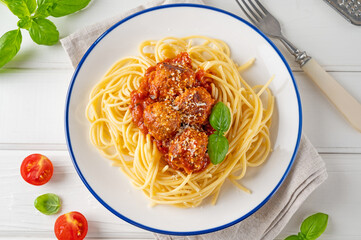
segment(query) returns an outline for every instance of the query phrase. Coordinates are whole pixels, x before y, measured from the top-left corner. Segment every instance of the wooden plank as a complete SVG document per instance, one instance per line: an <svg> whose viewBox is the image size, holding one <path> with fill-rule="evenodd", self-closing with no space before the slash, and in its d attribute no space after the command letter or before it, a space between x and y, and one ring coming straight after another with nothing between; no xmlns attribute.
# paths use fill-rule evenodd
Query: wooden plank
<svg viewBox="0 0 361 240"><path fill-rule="evenodd" d="M59 143L64 144L65 141L63 124L64 120L64 114L65 98L72 73L72 71L66 70L48 69L44 70L38 69L29 69L25 70L15 69L2 69L0 75L0 110L1 114L0 129L0 142L9 144L18 143L22 143L26 144L33 143Z"/></svg>
<svg viewBox="0 0 361 240"><path fill-rule="evenodd" d="M0 240L11 239L54 239L52 228L57 216L45 216L36 211L32 204L35 197L46 192L57 192L63 200L63 212L74 210L82 211L89 219L90 230L87 239L153 239L152 234L132 226L118 219L102 207L85 188L76 174L66 150L63 129L63 113L66 90L72 73L72 69L65 53L59 44L50 47L38 46L32 42L27 33L23 31L23 44L19 55L6 66L7 70L0 70L0 110L1 114L0 129L0 150L0 157L2 164L0 171ZM358 55L361 49L359 42L361 34L357 27L348 23L322 1L304 0L285 1L273 0L272 2L262 1L280 21L288 38L303 50L305 50L322 64L328 71L342 71L332 75L360 101L361 77L361 59ZM320 239L336 240L340 239L351 240L361 239L360 221L359 217L361 198L358 188L361 181L360 164L361 154L323 154L329 173L329 179L316 191L310 196L276 239L280 240L289 235L297 232L303 219L314 212L322 211L331 215L327 231ZM347 125L340 115L301 72L294 74L300 88L304 112L304 131L320 153L361 153L361 135ZM128 1L105 0L93 1L86 10L71 16L55 19L50 17L57 25L62 37L90 24L94 23L145 2L149 0ZM50 157L58 170L50 183L40 187L31 186L23 181L19 174L19 167L23 158L32 152L40 152ZM17 19L4 7L0 7L1 24L0 35L7 31L15 28ZM219 7L240 15L242 14L234 0L206 0L207 5ZM276 44L285 55L293 70L300 71L290 54L276 40Z"/></svg>
<svg viewBox="0 0 361 240"><path fill-rule="evenodd" d="M361 133L353 128L327 99L322 93L304 73L295 73L295 78L299 88L303 109L304 131L310 139L319 152L361 152ZM361 81L359 81L361 74L352 72L331 72L330 74L361 103L361 96L360 92L361 86Z"/></svg>
<svg viewBox="0 0 361 240"><path fill-rule="evenodd" d="M68 84L71 78L72 70L62 69L8 69L0 71L0 112L4 113L0 122L0 149L35 149L66 150L63 124L65 100ZM361 153L361 134L352 128L333 107L307 77L302 73L296 73L295 77L300 89L304 115L304 132L308 135L312 142L320 152ZM361 86L361 72L336 72L331 74L361 102L361 96L359 90Z"/></svg>
<svg viewBox="0 0 361 240"><path fill-rule="evenodd" d="M295 45L301 50L306 52L313 57L328 71L361 71L361 59L357 53L361 51L361 45L357 44L361 36L361 32L358 27L349 23L322 0L315 1L313 0L296 0L292 1L274 0L272 1L261 1L264 5L280 22L284 35ZM219 7L231 12L248 20L235 1L229 0L222 1L214 0L206 0L207 5ZM298 64L294 62L294 58L278 40L272 39L285 56L293 70L300 70Z"/></svg>
<svg viewBox="0 0 361 240"><path fill-rule="evenodd" d="M52 231L55 220L61 214L72 211L78 211L84 214L89 222L89 236L92 237L115 237L134 238L136 232L138 237L144 236L145 231L135 227L123 221L105 209L90 193L83 184L77 175L67 151L50 151L32 150L33 151L0 151L0 158L3 162L0 171L0 237L16 236L20 236L28 234L32 236L47 237L53 237ZM28 155L35 152L39 152L49 157L52 161L55 169L54 174L50 182L42 186L34 186L25 182L20 175L19 168L23 159ZM33 203L36 197L47 192L56 193L61 198L62 204L61 213L49 216L44 215L34 208ZM150 234L146 233L145 238Z"/></svg>
<svg viewBox="0 0 361 240"><path fill-rule="evenodd" d="M18 151L1 150L0 157L2 164L0 171L0 239L11 239L10 237L32 236L46 239L52 237L52 231L55 220L60 214L52 216L46 216L38 212L33 206L33 201L38 195L49 192L53 192L59 195L63 203L61 213L76 210L82 212L87 218L89 222L89 238L110 238L119 239L140 238L145 239L152 238L152 234L122 221L105 209L87 190L77 175L66 151L51 151L31 150ZM289 234L297 232L302 219L315 212L321 211L330 215L330 222L324 239L361 239L360 218L361 210L359 206L361 202L361 193L354 190L359 188L359 183L361 179L361 167L360 162L361 154L322 154L326 163L329 175L328 180L315 191L304 203L282 232L279 239ZM33 152L39 152L47 156L52 160L55 169L53 179L44 186L33 186L26 183L19 174L19 167L24 157Z"/></svg>
<svg viewBox="0 0 361 240"><path fill-rule="evenodd" d="M306 51L323 65L328 71L361 71L361 59L357 53L361 51L361 45L357 44L361 38L361 31L355 26L348 23L333 10L322 1L306 0L285 1L281 0L275 0L273 1L263 1L269 10L279 19L282 24L285 35L297 46ZM100 1L93 1L87 9L76 14L61 18L49 18L55 22L60 32L60 36L64 37L79 29L107 18L146 2L147 0L128 1L106 0ZM69 68L70 64L65 53L62 49L59 43L54 46L49 47L43 46L38 46L32 42L26 31L23 31L23 42L22 47L18 55L5 67L10 68ZM2 23L0 26L0 34L12 29L16 26L17 18L12 15L4 6L0 10L0 16L2 16ZM229 0L220 1L216 0L206 0L207 5L213 6L227 10L241 16L244 16L234 0ZM294 62L294 58L276 41L275 41L285 55L294 70L299 70L299 67Z"/></svg>
<svg viewBox="0 0 361 240"><path fill-rule="evenodd" d="M361 213L361 209L359 206L361 203L361 193L357 190L361 181L361 166L360 162L361 158L361 154L351 154L347 155L341 154L324 154L322 156L326 163L327 169L329 176L325 183L314 192L310 196L292 218L280 235L278 239L283 239L288 235L298 233L300 225L305 218L310 215L317 212L323 212L329 215L329 223L324 235L319 239L328 239L332 240L341 239L361 239L361 229L359 228L361 221L359 217Z"/></svg>

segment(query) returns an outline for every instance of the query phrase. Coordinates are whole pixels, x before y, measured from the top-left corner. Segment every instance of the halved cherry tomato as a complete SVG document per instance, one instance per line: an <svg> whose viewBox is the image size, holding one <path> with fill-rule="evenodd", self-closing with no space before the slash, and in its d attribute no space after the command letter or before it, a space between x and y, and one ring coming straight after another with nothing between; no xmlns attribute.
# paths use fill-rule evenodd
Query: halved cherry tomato
<svg viewBox="0 0 361 240"><path fill-rule="evenodd" d="M86 219L81 213L74 211L62 215L58 217L55 223L54 227L54 231L56 236L58 240L80 240L84 239L87 233L88 229L88 224Z"/></svg>
<svg viewBox="0 0 361 240"><path fill-rule="evenodd" d="M39 154L31 154L24 159L21 165L20 172L21 170L21 175L25 181L31 184L36 185L42 185L48 182L51 178L53 174L53 167L52 163L46 156Z"/></svg>

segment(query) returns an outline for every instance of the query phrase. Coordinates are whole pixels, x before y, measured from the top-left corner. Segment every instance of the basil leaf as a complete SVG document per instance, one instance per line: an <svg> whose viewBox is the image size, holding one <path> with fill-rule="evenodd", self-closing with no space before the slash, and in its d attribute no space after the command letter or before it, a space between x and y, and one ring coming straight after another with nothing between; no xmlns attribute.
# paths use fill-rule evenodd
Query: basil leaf
<svg viewBox="0 0 361 240"><path fill-rule="evenodd" d="M54 8L50 11L50 15L54 17L60 17L74 13L84 8L88 5L91 0L58 0L54 6Z"/></svg>
<svg viewBox="0 0 361 240"><path fill-rule="evenodd" d="M231 114L229 109L224 103L220 102L218 102L212 109L212 111L209 120L210 123L213 128L221 133L223 133L227 131L229 129L231 121Z"/></svg>
<svg viewBox="0 0 361 240"><path fill-rule="evenodd" d="M323 213L317 213L313 215L312 215L305 219L301 225L300 229L303 236L304 235L306 239L310 240L317 239L325 230L327 226L328 219L328 215Z"/></svg>
<svg viewBox="0 0 361 240"><path fill-rule="evenodd" d="M0 39L0 68L3 66L13 58L17 53L19 51L22 40L22 37L20 29L9 31L3 35Z"/></svg>
<svg viewBox="0 0 361 240"><path fill-rule="evenodd" d="M45 18L49 16L50 15L49 11L50 12L55 5L55 4L54 0L38 0L37 2L38 8L36 9L35 16L41 18Z"/></svg>
<svg viewBox="0 0 361 240"><path fill-rule="evenodd" d="M32 24L29 30L30 35L34 42L38 44L45 45L53 45L58 42L59 38L59 33L55 25L50 20L42 18L37 18L33 19Z"/></svg>
<svg viewBox="0 0 361 240"><path fill-rule="evenodd" d="M39 210L42 213L48 215L56 214L59 211L61 204L60 198L55 194L51 193L47 193L39 196L35 199L34 204L35 208Z"/></svg>
<svg viewBox="0 0 361 240"><path fill-rule="evenodd" d="M290 236L289 236L283 240L300 240L298 236L296 235L292 235Z"/></svg>
<svg viewBox="0 0 361 240"><path fill-rule="evenodd" d="M30 14L30 12L26 3L24 0L4 0L3 2L5 3L12 13L20 18L31 15Z"/></svg>
<svg viewBox="0 0 361 240"><path fill-rule="evenodd" d="M308 240L305 235L301 232L299 232L298 235L298 239L303 240Z"/></svg>
<svg viewBox="0 0 361 240"><path fill-rule="evenodd" d="M211 162L215 165L221 163L225 158L229 148L229 144L227 138L221 135L215 134L213 134L209 136L208 140L208 144L207 149L208 147L208 152Z"/></svg>
<svg viewBox="0 0 361 240"><path fill-rule="evenodd" d="M30 14L34 13L34 12L36 8L36 0L24 0L25 3L27 7Z"/></svg>
<svg viewBox="0 0 361 240"><path fill-rule="evenodd" d="M23 18L18 21L17 25L19 28L28 29L31 27L31 22L32 22L30 17L28 16L27 16Z"/></svg>

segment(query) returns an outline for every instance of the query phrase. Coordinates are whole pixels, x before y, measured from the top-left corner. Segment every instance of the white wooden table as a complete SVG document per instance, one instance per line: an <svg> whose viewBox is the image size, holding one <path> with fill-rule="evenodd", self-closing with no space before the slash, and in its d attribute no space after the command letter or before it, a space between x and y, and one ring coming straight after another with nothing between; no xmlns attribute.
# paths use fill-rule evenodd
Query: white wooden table
<svg viewBox="0 0 361 240"><path fill-rule="evenodd" d="M62 213L74 210L84 213L89 221L88 239L153 239L152 233L142 230L119 219L108 211L90 194L77 175L69 157L65 142L63 126L65 96L73 71L69 61L60 44L51 47L39 46L31 41L28 34L24 32L21 50L13 61L0 70L0 222L0 239L54 239L53 225L58 215L46 216L38 212L33 206L33 201L38 195L48 192L54 192L61 196L63 202ZM277 239L282 239L289 234L296 233L303 218L315 212L321 211L330 214L329 224L325 233L320 239L361 240L361 134L348 125L342 117L303 73L283 47L276 42L290 63L300 90L302 100L304 117L304 131L327 163L329 179L307 199L282 232ZM285 34L298 46L315 58L348 90L361 102L361 28L347 22L321 0L263 0L264 4L283 24ZM146 2L147 0L94 0L86 10L74 15L53 20L57 25L62 38L80 28L107 18ZM19 173L20 164L26 155L37 152L44 154L52 160L56 170L52 180L44 186L36 187L25 183ZM0 34L16 28L16 19L4 6L0 5ZM227 10L243 17L234 0L206 0L206 4Z"/></svg>

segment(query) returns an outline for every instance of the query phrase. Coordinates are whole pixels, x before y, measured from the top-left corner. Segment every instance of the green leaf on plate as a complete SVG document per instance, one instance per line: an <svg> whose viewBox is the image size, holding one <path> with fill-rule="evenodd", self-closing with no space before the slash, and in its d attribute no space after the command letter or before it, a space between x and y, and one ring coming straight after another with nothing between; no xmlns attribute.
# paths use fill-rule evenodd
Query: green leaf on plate
<svg viewBox="0 0 361 240"><path fill-rule="evenodd" d="M210 158L210 161L215 165L221 163L225 158L229 148L229 143L227 138L221 135L217 134L213 134L209 136L208 141L208 147L207 145L208 150L208 154Z"/></svg>
<svg viewBox="0 0 361 240"><path fill-rule="evenodd" d="M210 123L213 128L219 132L219 135L221 135L229 129L231 122L231 114L229 108L222 102L218 102L212 109L211 116L210 114L209 121Z"/></svg>

